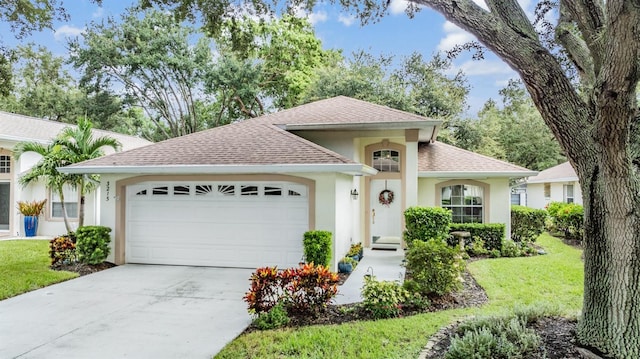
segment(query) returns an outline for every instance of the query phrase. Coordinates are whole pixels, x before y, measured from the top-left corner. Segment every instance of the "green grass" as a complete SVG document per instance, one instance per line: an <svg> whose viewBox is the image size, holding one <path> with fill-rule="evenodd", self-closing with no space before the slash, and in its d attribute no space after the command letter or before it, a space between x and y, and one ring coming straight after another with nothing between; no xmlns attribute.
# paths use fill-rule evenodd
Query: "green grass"
<svg viewBox="0 0 640 359"><path fill-rule="evenodd" d="M30 291L79 276L75 273L50 270L50 261L48 253L49 249L49 242L42 240L12 240L10 241L0 241L0 279L0 300L15 296Z"/></svg>
<svg viewBox="0 0 640 359"><path fill-rule="evenodd" d="M430 336L442 327L456 319L472 315L479 316L505 313L530 305L556 308L568 316L575 316L581 308L583 285L583 268L579 250L565 245L559 240L544 233L537 242L546 249L548 255L525 258L505 258L477 261L470 264L469 269L477 280L485 289L491 301L483 307L452 310L395 319L309 327L258 332L242 335L227 345L215 358L219 359L242 358L416 358Z"/></svg>

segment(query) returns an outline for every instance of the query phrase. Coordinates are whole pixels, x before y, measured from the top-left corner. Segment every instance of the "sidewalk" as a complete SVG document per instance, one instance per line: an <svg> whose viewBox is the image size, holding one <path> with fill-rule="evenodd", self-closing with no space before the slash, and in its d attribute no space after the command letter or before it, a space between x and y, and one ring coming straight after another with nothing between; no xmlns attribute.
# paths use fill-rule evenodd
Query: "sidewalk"
<svg viewBox="0 0 640 359"><path fill-rule="evenodd" d="M403 282L405 273L405 268L401 265L404 258L404 250L400 249L394 250L374 250L367 248L364 251L364 256L356 268L345 282L345 283L338 288L338 293L334 300L335 304L344 304L362 302L361 291L364 284L364 278L367 274L375 276L377 280L383 281L396 281Z"/></svg>

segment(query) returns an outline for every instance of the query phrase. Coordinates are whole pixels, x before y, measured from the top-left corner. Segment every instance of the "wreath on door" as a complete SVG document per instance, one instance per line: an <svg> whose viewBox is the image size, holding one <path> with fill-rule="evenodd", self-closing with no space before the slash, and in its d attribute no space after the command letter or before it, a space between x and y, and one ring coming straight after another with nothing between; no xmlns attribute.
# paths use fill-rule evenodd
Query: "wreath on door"
<svg viewBox="0 0 640 359"><path fill-rule="evenodd" d="M390 190L386 189L382 191L381 191L379 195L379 203L383 205L388 206L394 201L394 192Z"/></svg>

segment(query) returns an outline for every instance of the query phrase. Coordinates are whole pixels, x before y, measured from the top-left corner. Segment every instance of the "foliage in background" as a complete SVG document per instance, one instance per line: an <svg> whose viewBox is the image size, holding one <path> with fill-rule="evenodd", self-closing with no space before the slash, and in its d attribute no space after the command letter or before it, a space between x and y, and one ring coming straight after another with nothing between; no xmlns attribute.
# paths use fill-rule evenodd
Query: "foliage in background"
<svg viewBox="0 0 640 359"><path fill-rule="evenodd" d="M429 117L448 120L462 113L466 108L466 97L468 93L468 87L463 72L458 72L452 76L447 76L447 71L451 70L451 61L437 54L427 62L420 53L415 52L400 61L400 64L395 64L393 56L383 56L375 57L363 51L352 53L350 58L343 59L337 58L335 62L317 70L317 76L304 93L302 101L304 103L341 95L350 97Z"/></svg>
<svg viewBox="0 0 640 359"><path fill-rule="evenodd" d="M305 262L328 267L330 263L332 250L332 233L328 231L315 230L313 231L308 231L304 233L303 244Z"/></svg>
<svg viewBox="0 0 640 359"><path fill-rule="evenodd" d="M461 284L459 280L465 266L464 261L461 260L459 250L448 246L443 240L437 239L425 241L415 240L406 252L406 268L409 279L405 283L405 288L412 292L417 292L423 295L443 295L451 292L459 288Z"/></svg>
<svg viewBox="0 0 640 359"><path fill-rule="evenodd" d="M584 206L573 203L551 202L547 207L547 211L552 220L553 230L559 231L564 233L565 238L570 239L582 240L584 233Z"/></svg>
<svg viewBox="0 0 640 359"><path fill-rule="evenodd" d="M110 236L111 228L102 226L84 226L78 228L76 234L77 239L76 244L76 249L79 261L83 263L92 264L99 264L105 261L110 252L109 244L111 240Z"/></svg>
<svg viewBox="0 0 640 359"><path fill-rule="evenodd" d="M416 241L424 241L445 239L448 235L452 219L452 215L450 210L439 207L409 207L404 213L406 229L403 234L404 239L409 247Z"/></svg>
<svg viewBox="0 0 640 359"><path fill-rule="evenodd" d="M547 218L547 213L545 210L529 208L524 206L512 205L511 208L511 239L517 242L534 242L545 229L545 222Z"/></svg>
<svg viewBox="0 0 640 359"><path fill-rule="evenodd" d="M511 80L507 86L500 91L502 98L502 107L498 106L493 100L489 100L478 114L478 119L465 119L456 121L451 124L453 130L453 144L465 149L503 160L537 171L543 170L566 161L558 142L544 122L541 116L520 81Z"/></svg>

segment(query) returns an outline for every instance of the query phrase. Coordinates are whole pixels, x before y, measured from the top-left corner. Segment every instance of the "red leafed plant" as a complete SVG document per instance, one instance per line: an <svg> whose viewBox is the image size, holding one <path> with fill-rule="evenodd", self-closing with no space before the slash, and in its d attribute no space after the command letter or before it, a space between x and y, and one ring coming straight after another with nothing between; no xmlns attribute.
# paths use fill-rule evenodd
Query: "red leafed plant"
<svg viewBox="0 0 640 359"><path fill-rule="evenodd" d="M249 312L257 315L268 311L280 302L284 304L289 314L316 314L327 306L337 293L338 275L323 266L312 264L302 264L297 268L290 268L279 272L276 267L259 268L251 275L251 290L245 294L244 299L248 304Z"/></svg>
<svg viewBox="0 0 640 359"><path fill-rule="evenodd" d="M71 237L67 236L60 236L55 238L50 241L50 250L49 252L51 260L51 265L54 265L58 263L74 262L76 258L76 250L75 245Z"/></svg>

